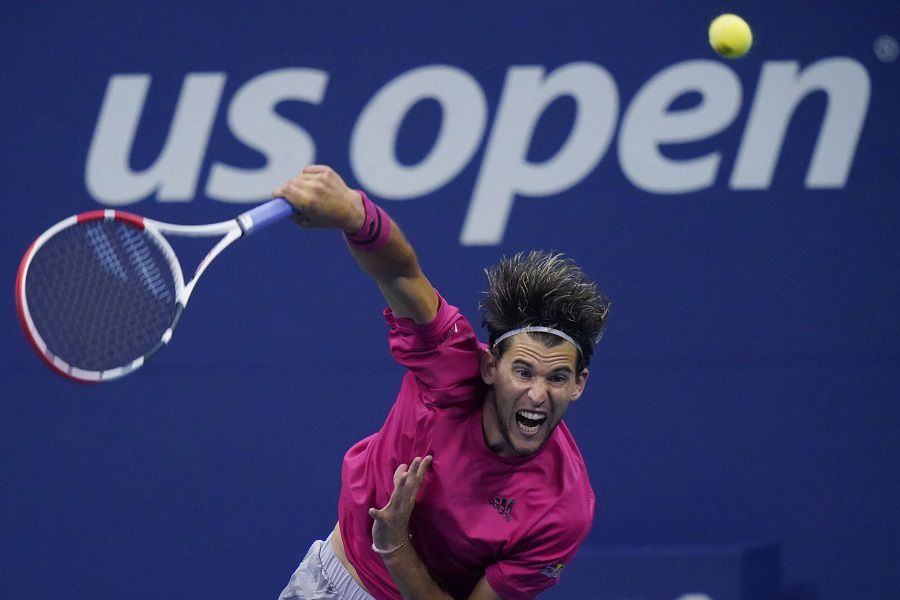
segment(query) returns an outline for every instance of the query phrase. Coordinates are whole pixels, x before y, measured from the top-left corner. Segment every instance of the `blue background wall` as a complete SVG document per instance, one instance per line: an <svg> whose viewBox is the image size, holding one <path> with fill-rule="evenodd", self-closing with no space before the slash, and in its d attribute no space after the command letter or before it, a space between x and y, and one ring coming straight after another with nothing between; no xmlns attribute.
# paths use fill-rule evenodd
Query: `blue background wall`
<svg viewBox="0 0 900 600"><path fill-rule="evenodd" d="M781 543L786 599L900 598L900 442L900 318L898 174L900 65L888 42L874 49L878 36L900 37L900 10L895 2L613 3L594 2L412 3L203 3L13 3L2 8L0 138L5 234L0 242L0 269L9 285L2 307L0 363L0 597L270 598L277 595L312 539L326 534L335 520L343 450L381 425L401 375L388 356L377 288L358 273L337 235L283 225L231 248L204 276L170 347L135 375L105 386L75 386L48 372L30 351L16 321L12 288L19 259L38 232L67 215L109 205L170 222L200 223L229 218L245 207L206 194L215 163L259 171L274 159L242 143L227 119L232 100L256 76L283 69L314 69L328 74L321 101L285 100L276 111L313 140L309 150L286 158L331 164L353 185L372 185L364 167L351 159L351 141L367 106L381 89L422 66L449 65L475 82L484 95L485 127L467 158L428 191L382 202L410 237L431 280L474 321L484 266L521 249L554 248L577 258L614 299L613 319L594 362L588 392L566 417L585 455L598 496L598 515L588 545ZM595 101L612 116L608 147L563 189L516 195L501 241L467 245L460 237L512 67L541 66L548 75L575 62L605 70L617 90ZM185 77L218 72L223 83L194 189L172 201L153 189L130 200L105 200L92 191L85 175L107 88L115 76L145 74L152 79L133 145L120 157L137 173L152 167L166 140ZM806 177L832 95L809 93L792 114L770 183L753 190L733 183L732 175L765 69L795 62L799 71L814 65L849 64L871 87L841 76L835 86L864 107L861 134L828 151L851 156L845 181L811 185ZM644 164L651 154L623 156L623 141L647 123L622 124L634 100L664 72L686 87L668 107L672 114L698 114L737 89L734 117L699 133L711 117L686 126L695 141L663 145L660 153L677 162L718 154L720 162L708 184L672 194L637 185L626 167ZM416 103L402 121L393 150L397 162L413 170L424 163L440 134L443 106L433 99ZM532 164L547 162L567 143L579 107L563 95L544 110L526 147ZM707 22L725 11L739 12L754 26L756 44L747 58L725 62L709 50ZM678 66L709 74L710 87L698 94ZM280 175L240 201L255 203L284 178ZM180 245L192 266L204 250ZM113 169L99 166L101 185Z"/></svg>

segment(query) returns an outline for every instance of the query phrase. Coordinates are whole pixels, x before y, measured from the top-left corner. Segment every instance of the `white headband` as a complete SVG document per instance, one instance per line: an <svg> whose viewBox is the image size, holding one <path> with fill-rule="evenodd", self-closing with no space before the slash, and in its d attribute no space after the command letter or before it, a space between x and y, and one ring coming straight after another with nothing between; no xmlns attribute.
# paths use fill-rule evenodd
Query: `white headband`
<svg viewBox="0 0 900 600"><path fill-rule="evenodd" d="M497 338L492 346L495 347L504 340L514 335L522 333L534 333L532 332L548 333L559 337L565 340L574 346L577 350L579 355L583 356L583 352L581 346L572 337L561 331L553 328L542 326L527 326L506 332Z"/></svg>

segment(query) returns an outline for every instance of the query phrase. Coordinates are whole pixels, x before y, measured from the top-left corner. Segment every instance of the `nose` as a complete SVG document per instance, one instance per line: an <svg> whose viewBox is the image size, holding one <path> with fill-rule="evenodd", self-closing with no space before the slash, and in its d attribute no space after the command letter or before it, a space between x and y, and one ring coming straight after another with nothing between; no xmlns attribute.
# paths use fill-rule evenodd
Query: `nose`
<svg viewBox="0 0 900 600"><path fill-rule="evenodd" d="M536 380L531 385L528 392L528 399L536 405L542 404L548 399L549 393L547 384L542 380Z"/></svg>

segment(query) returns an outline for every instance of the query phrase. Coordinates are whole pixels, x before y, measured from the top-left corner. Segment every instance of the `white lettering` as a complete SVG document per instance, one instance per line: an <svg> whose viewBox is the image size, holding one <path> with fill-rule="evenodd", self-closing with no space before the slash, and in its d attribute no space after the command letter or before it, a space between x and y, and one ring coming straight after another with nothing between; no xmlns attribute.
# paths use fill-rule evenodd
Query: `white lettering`
<svg viewBox="0 0 900 600"><path fill-rule="evenodd" d="M487 104L482 90L477 81L464 71L451 66L431 66L414 69L397 77L378 91L360 115L353 133L350 146L351 165L358 180L373 194L390 199L409 199L429 193L441 187L457 175L468 162L481 141L487 118ZM411 108L420 101L428 98L437 100L441 104L442 116L441 128L433 147L427 157L414 166L401 165L396 158L395 150L399 128Z"/></svg>
<svg viewBox="0 0 900 600"><path fill-rule="evenodd" d="M824 91L828 98L827 107L805 182L806 188L840 188L846 184L867 111L870 95L870 80L867 72L861 64L850 58L837 57L822 60L809 66L801 74L797 61L772 61L764 64L743 140L740 146L730 184L731 189L768 189L771 185L777 161L781 151L789 122L803 98L815 91Z"/></svg>
<svg viewBox="0 0 900 600"><path fill-rule="evenodd" d="M166 142L154 164L140 173L134 172L128 164L140 117L151 80L150 75L114 75L109 81L96 128L88 154L85 177L88 190L94 198L107 205L118 206L135 202L157 191L160 201L187 201L194 197L200 169L226 77L224 73L197 73L186 76Z"/></svg>
<svg viewBox="0 0 900 600"><path fill-rule="evenodd" d="M709 187L714 184L722 153L714 152L701 157L677 160L665 157L660 150L660 145L696 141L719 133L732 122L740 109L742 94L740 82L732 70L718 62L696 60L679 63L663 70L643 85L629 106L623 118L619 139L619 160L624 173L634 185L649 192L670 194L690 192ZM690 92L698 92L701 96L700 104L684 110L668 111L673 101Z"/></svg>
<svg viewBox="0 0 900 600"><path fill-rule="evenodd" d="M231 202L257 201L269 197L271 190L298 172L304 166L315 161L315 142L307 132L292 122L278 115L274 109L278 103L288 100L298 100L319 104L323 99L328 79L328 73L312 69L281 69L262 74L245 83L238 91L229 106L228 124L235 137L251 148L258 150L266 157L267 165L259 169L244 169L217 163L212 165L206 191L210 198Z"/></svg>
<svg viewBox="0 0 900 600"><path fill-rule="evenodd" d="M502 239L516 194L543 196L559 193L576 184L592 170L605 154L613 134L618 113L618 94L614 79L602 68L592 63L573 63L558 69L546 77L541 66L511 67L508 72L495 122L490 134L485 155L462 231L461 240L462 245L489 245L499 243ZM540 164L530 163L526 157L535 128L542 113L556 98L569 95L577 102L576 116L567 140L554 156Z"/></svg>
<svg viewBox="0 0 900 600"><path fill-rule="evenodd" d="M577 61L547 73L542 65L512 66L508 70L460 235L462 245L494 245L503 239L516 197L546 197L571 189L589 175L609 149L620 109L616 82L600 65ZM409 199L428 194L447 184L469 164L485 137L488 105L480 83L462 69L443 64L415 68L392 79L371 98L358 118L350 140L350 164L359 182L375 195L387 199ZM651 77L638 91L622 114L617 150L622 172L634 186L652 193L677 195L714 186L722 160L721 150L677 159L665 154L666 146L706 140L732 125L742 105L742 83L723 62L694 60L674 64ZM86 188L95 199L108 206L123 206L155 194L160 201L186 201L194 198L227 75L223 73L189 73L184 79L166 140L152 165L136 172L129 163L151 82L150 74L121 74L110 77L87 158L85 172ZM869 105L871 83L865 66L850 58L836 57L821 60L801 70L796 61L764 62L729 184L732 189L770 189L790 123L805 98L822 91L827 101L804 183L807 188L840 188L846 185ZM228 127L237 140L266 159L262 168L242 168L213 161L205 190L207 197L228 202L258 201L266 197L271 189L315 159L316 143L306 130L276 113L276 106L286 100L322 104L330 74L316 69L286 68L261 74L239 87L228 108ZM413 165L402 165L397 158L399 130L417 103L436 100L441 112L440 130L425 157ZM551 157L536 163L528 160L536 128L550 105L560 98L573 98L576 111L565 140ZM693 93L699 100L683 109L675 102Z"/></svg>

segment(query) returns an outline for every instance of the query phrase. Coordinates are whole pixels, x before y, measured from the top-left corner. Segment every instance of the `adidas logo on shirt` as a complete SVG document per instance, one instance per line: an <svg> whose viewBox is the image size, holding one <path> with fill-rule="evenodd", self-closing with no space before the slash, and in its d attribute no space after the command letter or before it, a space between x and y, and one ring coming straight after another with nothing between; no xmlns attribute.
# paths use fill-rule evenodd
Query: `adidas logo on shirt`
<svg viewBox="0 0 900 600"><path fill-rule="evenodd" d="M510 498L500 497L495 497L489 501L491 506L495 508L506 521L510 521L512 508L514 504L514 500Z"/></svg>

